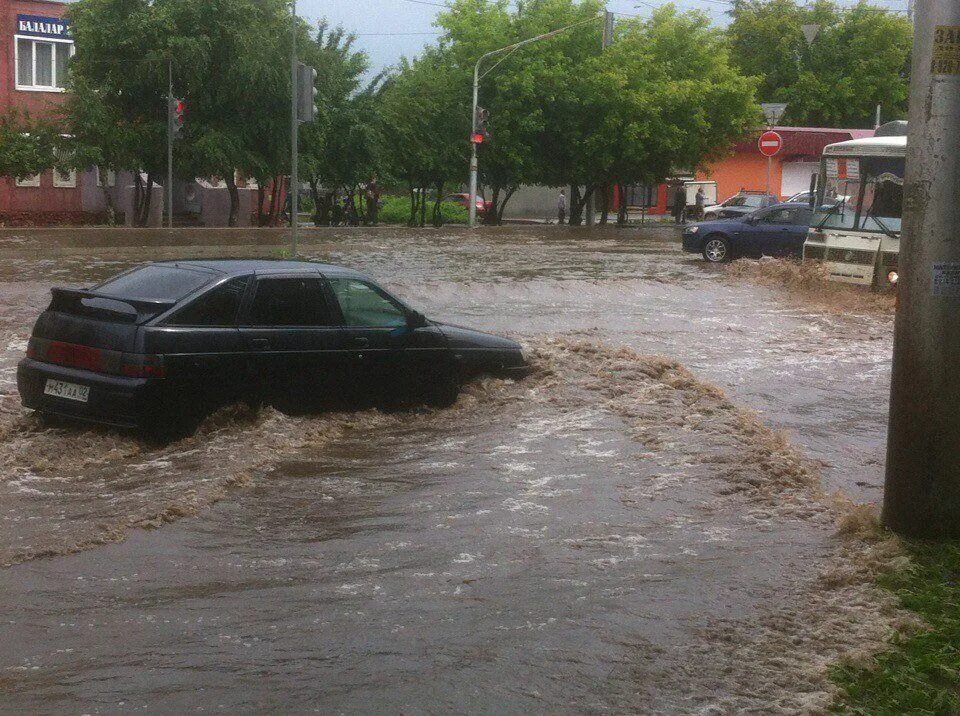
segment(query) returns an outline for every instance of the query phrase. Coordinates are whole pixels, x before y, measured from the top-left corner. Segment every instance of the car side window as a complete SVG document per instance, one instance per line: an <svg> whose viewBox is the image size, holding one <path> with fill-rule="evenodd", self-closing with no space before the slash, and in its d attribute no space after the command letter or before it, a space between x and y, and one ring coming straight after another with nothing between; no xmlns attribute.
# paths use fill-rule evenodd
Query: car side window
<svg viewBox="0 0 960 716"><path fill-rule="evenodd" d="M307 277L259 278L250 312L249 325L256 326L331 326L333 322L323 287L321 278Z"/></svg>
<svg viewBox="0 0 960 716"><path fill-rule="evenodd" d="M785 224L793 222L793 211L790 209L777 209L769 212L761 218L763 223L774 224Z"/></svg>
<svg viewBox="0 0 960 716"><path fill-rule="evenodd" d="M236 325L237 315L244 292L248 282L248 277L244 276L231 279L200 296L173 315L167 324L181 326L222 326L227 327Z"/></svg>
<svg viewBox="0 0 960 716"><path fill-rule="evenodd" d="M804 208L795 210L793 222L795 224L805 226L809 226L812 220L813 211L808 208Z"/></svg>
<svg viewBox="0 0 960 716"><path fill-rule="evenodd" d="M395 327L407 325L407 316L401 307L384 295L374 286L366 282L354 279L331 279L330 283L340 305L345 325L349 326L376 327Z"/></svg>

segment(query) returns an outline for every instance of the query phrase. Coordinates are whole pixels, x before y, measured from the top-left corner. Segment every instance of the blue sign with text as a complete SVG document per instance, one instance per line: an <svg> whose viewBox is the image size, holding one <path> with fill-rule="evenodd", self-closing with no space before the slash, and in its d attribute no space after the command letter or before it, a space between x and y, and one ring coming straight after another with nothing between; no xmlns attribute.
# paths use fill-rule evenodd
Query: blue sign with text
<svg viewBox="0 0 960 716"><path fill-rule="evenodd" d="M16 34L20 35L56 39L70 39L69 21L64 18L17 14L17 30Z"/></svg>

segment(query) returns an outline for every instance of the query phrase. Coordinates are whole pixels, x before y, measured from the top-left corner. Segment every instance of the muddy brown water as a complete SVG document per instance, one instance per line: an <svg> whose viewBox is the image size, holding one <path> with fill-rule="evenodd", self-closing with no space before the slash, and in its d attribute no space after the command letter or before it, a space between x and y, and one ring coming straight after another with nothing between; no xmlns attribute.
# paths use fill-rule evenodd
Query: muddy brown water
<svg viewBox="0 0 960 716"><path fill-rule="evenodd" d="M833 549L833 522L815 507L784 509L735 485L758 482L736 464L752 440L726 400L662 377L653 353L675 360L777 429L821 468L825 488L874 501L881 485L891 333L889 316L820 314L767 288L724 282L716 271L681 253L672 229L586 231L522 227L484 231L386 229L304 232L303 255L365 270L429 316L512 335L524 342L539 371L520 383L484 380L469 386L454 409L386 415L372 411L301 417L228 409L210 419L196 437L160 450L113 431L46 426L20 410L13 376L32 323L53 284L88 284L141 261L175 257L280 255L284 235L275 231L2 231L0 237L0 563L0 710L44 712L321 711L485 712L558 711L730 712L746 708L800 710L827 698L817 674L792 672L770 655L737 661L738 640L756 645L765 617L800 613L805 592ZM798 634L814 664L826 647Z"/></svg>

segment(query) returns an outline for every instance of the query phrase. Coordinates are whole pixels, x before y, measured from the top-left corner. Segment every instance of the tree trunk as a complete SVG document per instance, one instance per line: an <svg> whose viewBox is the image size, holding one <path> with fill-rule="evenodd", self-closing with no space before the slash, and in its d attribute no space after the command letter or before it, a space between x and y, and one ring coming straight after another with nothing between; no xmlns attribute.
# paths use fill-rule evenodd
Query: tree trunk
<svg viewBox="0 0 960 716"><path fill-rule="evenodd" d="M507 204L517 189L518 185L508 187L507 192L502 202L496 212L496 225L502 225L504 211Z"/></svg>
<svg viewBox="0 0 960 716"><path fill-rule="evenodd" d="M257 185L257 209L256 213L257 219L257 226L263 226L264 224L263 204L265 197L265 192L262 181L258 178Z"/></svg>
<svg viewBox="0 0 960 716"><path fill-rule="evenodd" d="M486 225L495 225L497 222L498 210L499 204L500 206L499 198L501 190L501 186L497 185L493 185L491 202L492 210L486 213L482 216L482 223Z"/></svg>
<svg viewBox="0 0 960 716"><path fill-rule="evenodd" d="M147 174L147 182L145 186L139 171L135 173L134 225L141 227L146 225L149 218L153 184L153 178L151 174Z"/></svg>
<svg viewBox="0 0 960 716"><path fill-rule="evenodd" d="M106 207L108 225L113 226L116 222L116 213L115 206L111 192L105 181L103 181L101 188Z"/></svg>
<svg viewBox="0 0 960 716"><path fill-rule="evenodd" d="M618 228L626 226L628 218L626 194L626 186L623 184L617 184L619 199L617 221Z"/></svg>
<svg viewBox="0 0 960 716"><path fill-rule="evenodd" d="M420 209L419 226L424 228L426 221L426 188L428 188L424 185L420 187Z"/></svg>
<svg viewBox="0 0 960 716"><path fill-rule="evenodd" d="M595 189L594 185L588 185L581 196L579 186L575 185L571 187L571 196L569 221L570 225L581 225L583 221L583 211L586 204Z"/></svg>
<svg viewBox="0 0 960 716"><path fill-rule="evenodd" d="M601 210L600 225L605 225L608 223L611 200L611 185L608 184L601 187Z"/></svg>
<svg viewBox="0 0 960 716"><path fill-rule="evenodd" d="M418 199L416 189L411 180L409 187L410 197L410 217L408 221L408 226L412 227L416 226L416 221L418 205Z"/></svg>
<svg viewBox="0 0 960 716"><path fill-rule="evenodd" d="M432 222L433 226L438 228L443 225L442 206L443 189L444 183L441 181L435 185L436 195L433 210Z"/></svg>
<svg viewBox="0 0 960 716"><path fill-rule="evenodd" d="M239 197L239 191L236 182L234 172L229 172L225 178L225 182L227 187L230 201L230 206L228 220L228 227L236 227L238 218L240 198Z"/></svg>

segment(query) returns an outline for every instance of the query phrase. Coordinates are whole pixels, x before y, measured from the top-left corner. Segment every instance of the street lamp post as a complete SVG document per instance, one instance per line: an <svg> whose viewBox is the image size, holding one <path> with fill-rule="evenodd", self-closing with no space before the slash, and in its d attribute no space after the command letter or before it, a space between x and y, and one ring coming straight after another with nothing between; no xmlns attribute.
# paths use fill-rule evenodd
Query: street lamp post
<svg viewBox="0 0 960 716"><path fill-rule="evenodd" d="M477 113L479 81L505 60L506 56L488 69L481 76L480 71L481 63L488 58L505 52L509 54L526 45L549 38L570 29L605 18L604 14L594 17L500 48L488 52L480 56L475 65L474 71L471 120L471 150L469 189L469 227L474 227L476 223L476 204L478 168L477 145L472 136L477 131Z"/></svg>

